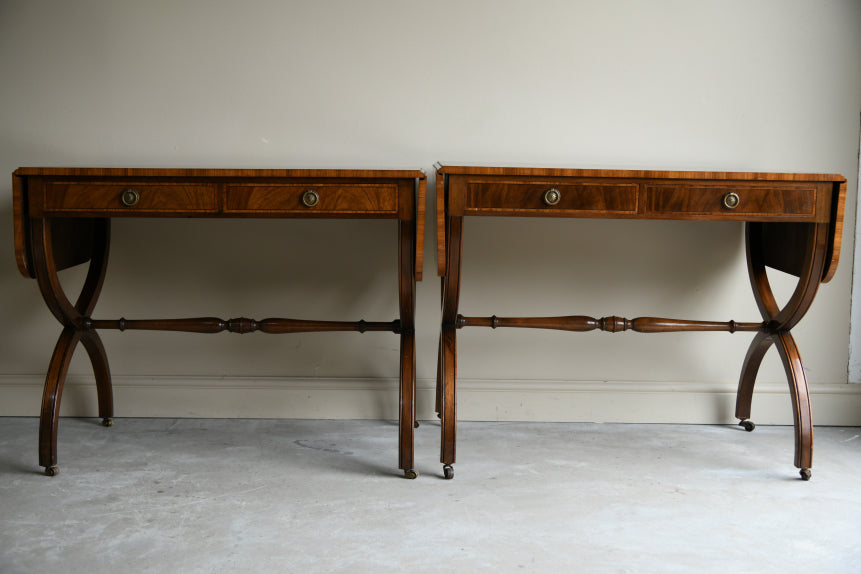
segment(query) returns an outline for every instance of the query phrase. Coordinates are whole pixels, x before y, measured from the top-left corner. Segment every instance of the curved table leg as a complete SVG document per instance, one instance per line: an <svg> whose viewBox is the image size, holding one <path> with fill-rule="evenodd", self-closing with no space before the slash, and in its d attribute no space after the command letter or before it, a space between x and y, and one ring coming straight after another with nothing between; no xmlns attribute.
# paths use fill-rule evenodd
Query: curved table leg
<svg viewBox="0 0 861 574"><path fill-rule="evenodd" d="M82 342L87 352L93 367L97 391L99 416L102 420L103 426L113 426L113 400L111 378L109 367L105 350L101 340L96 331L90 330L83 333Z"/></svg>
<svg viewBox="0 0 861 574"><path fill-rule="evenodd" d="M438 352L436 378L435 405L435 411L440 419L441 418L442 406L443 402L442 395L442 355L443 351L442 342L442 333L440 333L438 340ZM441 278L440 293L440 305L442 306L444 302L445 284L445 277Z"/></svg>
<svg viewBox="0 0 861 574"><path fill-rule="evenodd" d="M414 429L416 425L415 412L415 385L416 381L415 356L415 331L414 326L415 304L415 224L411 221L399 221L399 296L400 318L400 370L399 435L399 468L403 470L406 478L412 479L418 477L414 467Z"/></svg>
<svg viewBox="0 0 861 574"><path fill-rule="evenodd" d="M739 382L737 394L735 416L740 420L739 424L749 431L753 430L756 425L750 420L752 399L754 387L759 368L764 357L774 341L773 337L768 333L763 331L756 334L746 354Z"/></svg>
<svg viewBox="0 0 861 574"><path fill-rule="evenodd" d="M39 464L45 468L45 474L52 477L58 473L57 464L57 439L60 401L63 387L70 362L81 336L81 332L73 327L65 327L55 347L46 377L44 388L40 417L39 440Z"/></svg>
<svg viewBox="0 0 861 574"><path fill-rule="evenodd" d="M782 360L789 384L793 411L795 435L795 466L799 468L802 479L809 480L811 476L813 439L812 412L807 383L800 355L793 337L788 331L777 335L777 342L776 346Z"/></svg>
<svg viewBox="0 0 861 574"><path fill-rule="evenodd" d="M442 382L441 378L442 364L442 336L441 332L438 341L438 348L437 367L436 376L435 399L435 411L438 417L441 417L442 401Z"/></svg>
<svg viewBox="0 0 861 574"><path fill-rule="evenodd" d="M777 304L766 274L769 252L767 247L769 227L761 223L747 223L746 228L746 242L748 269L754 297L765 321L763 331L757 333L748 350L740 376L736 406L736 415L747 430L753 430L754 424L749 421L752 397L757 373L764 356L771 346L775 344L783 362L792 398L795 434L795 464L800 470L801 477L807 481L811 475L813 434L809 392L801 358L790 331L809 310L821 280L825 265L829 231L827 224L797 224L798 237L803 243L804 251L795 262L799 282L788 302L781 309Z"/></svg>
<svg viewBox="0 0 861 574"><path fill-rule="evenodd" d="M109 427L113 411L113 407L110 372L104 347L96 332L87 326L88 317L95 306L105 277L109 248L109 221L101 219L92 220L92 246L89 270L76 304L72 305L62 289L57 273L51 223L48 219L33 220L31 227L31 239L34 271L42 295L48 307L64 328L56 345L46 377L40 419L39 442L39 462L49 476L57 475L57 437L60 401L69 364L79 341L83 343L93 366L97 389L99 412L105 425Z"/></svg>
<svg viewBox="0 0 861 574"><path fill-rule="evenodd" d="M109 252L109 230L110 220L106 219L94 220L95 232L90 267L83 287L75 306L76 310L84 317L89 317L94 309L104 283ZM88 354L93 368L97 390L99 416L104 426L113 426L113 401L111 375L104 346L97 332L92 329L86 329L82 338L82 342Z"/></svg>
<svg viewBox="0 0 861 574"><path fill-rule="evenodd" d="M459 297L462 244L462 217L451 217L447 227L447 266L444 284L440 349L440 361L438 374L441 384L440 392L442 428L441 439L441 460L445 478L450 480L454 475L453 465L456 459L456 364L457 358L456 325Z"/></svg>

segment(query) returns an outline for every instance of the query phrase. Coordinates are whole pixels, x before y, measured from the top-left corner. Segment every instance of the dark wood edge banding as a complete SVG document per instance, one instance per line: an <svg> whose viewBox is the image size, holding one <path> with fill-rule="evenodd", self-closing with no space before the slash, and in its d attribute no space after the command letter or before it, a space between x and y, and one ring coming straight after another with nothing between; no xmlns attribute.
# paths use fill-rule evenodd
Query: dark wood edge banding
<svg viewBox="0 0 861 574"><path fill-rule="evenodd" d="M426 207L426 179L423 175L418 181L418 186L416 202L416 244L415 267L415 281L421 281L423 276L424 254L425 219Z"/></svg>
<svg viewBox="0 0 861 574"><path fill-rule="evenodd" d="M836 272L839 261L842 243L843 229L843 222L845 214L845 206L847 183L844 179L842 182L835 182L834 191L837 195L836 201L832 198L833 213L831 218L830 231L834 240L830 244L830 248L827 258L827 264L822 279L823 283L829 282L833 277Z"/></svg>
<svg viewBox="0 0 861 574"><path fill-rule="evenodd" d="M445 176L440 165L436 173L435 188L436 192L435 196L436 202L436 227L437 249L437 274L441 277L445 276L446 262L445 216L445 195L444 188Z"/></svg>
<svg viewBox="0 0 861 574"><path fill-rule="evenodd" d="M25 215L28 210L26 205L27 201L24 178L16 174L13 177L13 197L14 243L16 262L20 273L26 277L31 278L35 277L31 262L30 247L28 239L29 235L29 219Z"/></svg>

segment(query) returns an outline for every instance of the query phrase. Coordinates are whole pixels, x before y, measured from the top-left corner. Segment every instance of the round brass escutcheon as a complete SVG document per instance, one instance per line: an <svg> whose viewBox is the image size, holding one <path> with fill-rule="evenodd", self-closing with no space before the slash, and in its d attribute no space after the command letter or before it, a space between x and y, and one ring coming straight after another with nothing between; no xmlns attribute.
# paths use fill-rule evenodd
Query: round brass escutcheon
<svg viewBox="0 0 861 574"><path fill-rule="evenodd" d="M319 201L319 196L317 192L313 189L309 189L304 192L301 198L302 203L307 207L313 207L317 205Z"/></svg>
<svg viewBox="0 0 861 574"><path fill-rule="evenodd" d="M722 206L728 209L733 209L737 208L740 202L739 195L733 192L730 192L725 194L722 198Z"/></svg>
<svg viewBox="0 0 861 574"><path fill-rule="evenodd" d="M552 206L558 204L561 199L561 194L559 190L555 188L550 188L544 192L543 196L543 200L546 205Z"/></svg>
<svg viewBox="0 0 861 574"><path fill-rule="evenodd" d="M132 188L128 188L122 192L120 198L122 203L126 206L130 207L134 206L139 202L140 198L139 192Z"/></svg>

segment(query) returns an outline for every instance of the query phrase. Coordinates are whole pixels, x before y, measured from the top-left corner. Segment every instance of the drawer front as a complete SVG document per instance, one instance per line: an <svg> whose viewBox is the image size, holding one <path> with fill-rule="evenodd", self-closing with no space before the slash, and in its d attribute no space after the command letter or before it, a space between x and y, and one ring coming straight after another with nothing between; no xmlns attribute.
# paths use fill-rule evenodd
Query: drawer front
<svg viewBox="0 0 861 574"><path fill-rule="evenodd" d="M612 216L637 214L639 185L630 183L568 183L546 182L484 182L468 184L465 211L469 213L489 213L531 215L559 215L600 216L605 213Z"/></svg>
<svg viewBox="0 0 861 574"><path fill-rule="evenodd" d="M749 219L758 217L770 219L814 217L816 205L816 187L778 187L674 185L670 186L646 185L647 203L647 214L655 216L704 216L730 219L736 217Z"/></svg>
<svg viewBox="0 0 861 574"><path fill-rule="evenodd" d="M53 213L124 215L145 214L202 213L218 211L218 193L215 185L197 184L158 184L75 182L48 182L45 187L45 211Z"/></svg>
<svg viewBox="0 0 861 574"><path fill-rule="evenodd" d="M227 186L226 203L226 212L268 214L274 215L286 213L304 215L321 214L389 214L396 215L398 203L397 184L321 184L309 183L307 184L236 184Z"/></svg>

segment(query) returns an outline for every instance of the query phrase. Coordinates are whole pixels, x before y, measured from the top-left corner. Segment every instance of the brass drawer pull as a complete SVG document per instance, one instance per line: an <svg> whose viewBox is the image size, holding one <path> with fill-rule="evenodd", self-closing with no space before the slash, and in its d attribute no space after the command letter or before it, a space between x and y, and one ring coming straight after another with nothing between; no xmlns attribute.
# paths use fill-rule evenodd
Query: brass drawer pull
<svg viewBox="0 0 861 574"><path fill-rule="evenodd" d="M140 199L140 195L138 191L129 187L122 192L120 197L121 201L125 206L129 207L133 207L138 203Z"/></svg>
<svg viewBox="0 0 861 574"><path fill-rule="evenodd" d="M555 205L559 203L561 199L561 193L558 189L554 188L550 188L544 192L543 196L543 200L546 205L551 206Z"/></svg>
<svg viewBox="0 0 861 574"><path fill-rule="evenodd" d="M313 207L317 205L319 201L319 196L317 192L313 189L309 189L304 192L301 197L302 203L307 207Z"/></svg>
<svg viewBox="0 0 861 574"><path fill-rule="evenodd" d="M737 208L740 202L739 195L733 192L730 192L725 194L722 198L722 205L727 209L733 209Z"/></svg>

